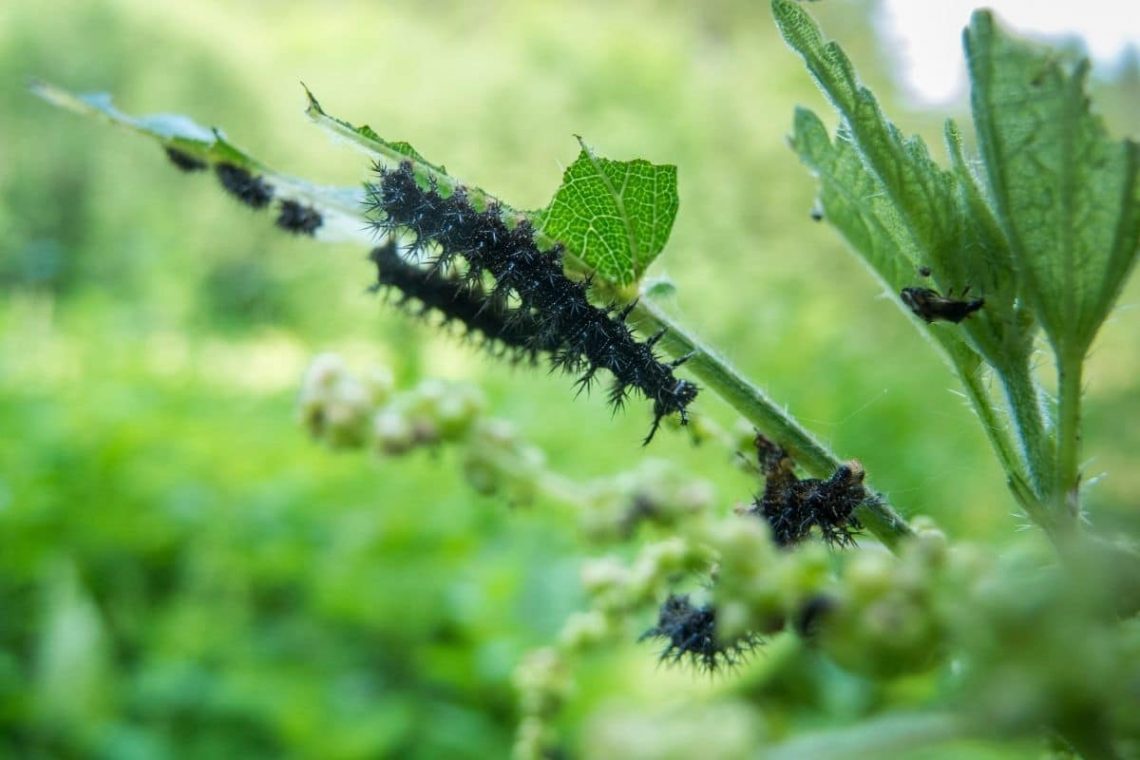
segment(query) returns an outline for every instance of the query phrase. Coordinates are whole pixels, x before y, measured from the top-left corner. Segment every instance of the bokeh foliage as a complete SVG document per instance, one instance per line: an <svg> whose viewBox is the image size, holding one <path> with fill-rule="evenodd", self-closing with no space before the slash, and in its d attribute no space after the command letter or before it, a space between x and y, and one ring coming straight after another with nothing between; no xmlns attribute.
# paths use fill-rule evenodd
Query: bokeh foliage
<svg viewBox="0 0 1140 760"><path fill-rule="evenodd" d="M637 448L647 420L636 406L614 420L600 398L569 400L563 379L504 368L386 309L364 290L371 275L362 250L289 240L225 198L207 178L182 178L146 143L51 111L23 91L22 80L38 76L79 90L106 89L133 112L175 109L216 124L284 170L342 185L361 180L361 158L320 138L303 117L302 77L333 111L414 142L427 155L521 208L543 207L577 153L576 133L606 154L678 165L680 209L669 246L656 266L679 284L678 305L688 320L844 455L859 457L901 510L932 515L952 534L1001 544L1020 526L979 428L948 390L953 379L832 233L810 222L812 184L785 143L796 101L826 111L760 3L626 3L376 4L189 4L60 0L51 11L22 0L0 8L0 466L0 753L129 756L303 755L496 756L508 747L515 717L508 674L524 650L549 638L578 599L574 521L537 503L527 510L471 494L447 454L384 463L314 448L294 422L293 397L307 355L333 347L356 362L383 361L405 380L430 375L478 379L498 416L515 420L563 472L579 478L608 474L646 456L668 457L718 484L726 511L755 486L728 468L724 451L691 449L681 435L661 435L648 452ZM586 748L619 747L614 726L654 726L696 696L722 725L752 728L722 697L762 694L768 725L839 723L933 687L920 679L880 687L845 674L809 654L778 644L738 681L695 682L688 674L656 671L649 651L633 647L590 665L571 715ZM1085 453L1109 478L1087 495L1094 520L1136 527L1138 373L1137 312L1123 309L1100 332L1089 369ZM822 3L812 9L825 26L865 29L866 48L844 43L881 94L868 18L861 7ZM906 130L937 136L943 113L912 115ZM1135 98L1117 100L1118 124L1136 123Z"/></svg>

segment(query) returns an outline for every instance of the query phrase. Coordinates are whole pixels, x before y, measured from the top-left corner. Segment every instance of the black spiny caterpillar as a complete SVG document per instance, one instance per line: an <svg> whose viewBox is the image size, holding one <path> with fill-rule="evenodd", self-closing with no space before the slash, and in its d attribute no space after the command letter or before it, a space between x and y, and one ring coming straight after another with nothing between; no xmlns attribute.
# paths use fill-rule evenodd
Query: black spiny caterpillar
<svg viewBox="0 0 1140 760"><path fill-rule="evenodd" d="M463 186L444 198L433 181L425 189L417 183L411 162L402 162L396 170L377 165L379 183L367 185L370 218L379 232L395 235L410 233L411 248L432 253L434 269L452 270L458 258L466 264L465 276L470 283L482 283L488 274L495 282L488 298L502 303L517 302L520 313L533 315L528 345L534 352L554 349L550 359L555 368L578 374L580 388L588 388L599 368L608 370L614 378L608 398L615 408L622 407L632 388L653 402L654 421L644 443L651 441L663 417L677 412L685 424L687 407L697 395L697 385L675 377L673 370L683 359L668 363L659 360L653 348L661 333L644 342L636 340L624 320L629 311L593 306L586 297L587 284L570 280L564 273L559 249L539 250L530 221L522 220L512 227L503 220L501 208L495 203L480 211L471 204Z"/></svg>
<svg viewBox="0 0 1140 760"><path fill-rule="evenodd" d="M760 467L766 479L763 493L755 499L749 512L764 519L770 526L774 541L781 546L791 546L805 539L814 525L818 527L826 543L833 545L852 545L862 527L852 512L869 497L863 485L864 473L862 465L856 459L841 465L829 479L800 479L794 474L794 462L782 447L758 434L755 439Z"/></svg>
<svg viewBox="0 0 1140 760"><path fill-rule="evenodd" d="M208 163L192 155L173 147L165 147L165 153L172 164L180 170L188 173L202 171L208 168Z"/></svg>
<svg viewBox="0 0 1140 760"><path fill-rule="evenodd" d="M304 205L294 200L286 199L280 202L278 217L275 222L279 228L293 233L314 236L317 229L321 227L324 221L322 215L314 207Z"/></svg>
<svg viewBox="0 0 1140 760"><path fill-rule="evenodd" d="M432 312L440 313L445 323L459 322L464 325L468 333L480 334L495 354L508 356L513 360L535 362L540 352L551 353L558 347L554 342L542 346L533 339L540 330L540 324L534 315L516 308L509 308L503 301L487 296L481 283L469 283L448 275L438 268L425 268L406 261L401 257L394 239L390 238L388 242L372 251L369 258L378 266L378 279L374 289L394 292L398 304L417 316ZM418 309L409 308L413 300L421 304Z"/></svg>
<svg viewBox="0 0 1140 760"><path fill-rule="evenodd" d="M245 168L229 163L222 162L215 165L215 172L224 189L241 202L255 209L265 208L273 198L273 187L260 176L255 176Z"/></svg>
<svg viewBox="0 0 1140 760"><path fill-rule="evenodd" d="M711 672L741 663L747 654L759 645L761 639L756 634L747 633L731 641L721 641L718 637L716 626L716 609L711 605L694 606L687 595L671 594L660 607L657 625L643 633L639 640L651 638L663 639L666 644L659 657L662 661L677 663L686 657L699 669Z"/></svg>

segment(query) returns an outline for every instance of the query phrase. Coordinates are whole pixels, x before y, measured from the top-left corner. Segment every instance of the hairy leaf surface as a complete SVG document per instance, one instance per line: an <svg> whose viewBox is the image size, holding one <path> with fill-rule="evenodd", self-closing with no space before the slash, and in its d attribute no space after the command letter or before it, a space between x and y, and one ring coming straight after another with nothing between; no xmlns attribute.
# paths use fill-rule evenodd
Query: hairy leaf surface
<svg viewBox="0 0 1140 760"><path fill-rule="evenodd" d="M1062 355L1083 355L1115 301L1136 258L1140 231L1140 191L1137 186L1138 148L1132 141L1112 142L1101 119L1091 113L1084 85L1088 70L1087 59L1069 67L1048 50L1004 34L989 12L976 12L964 36L972 85L971 96L974 118L989 185L1032 304L1050 340Z"/></svg>
<svg viewBox="0 0 1140 760"><path fill-rule="evenodd" d="M565 170L562 184L549 206L537 214L537 224L546 235L561 242L606 280L619 285L627 285L639 279L647 267L661 252L669 236L679 206L676 166L656 165L645 160L619 161L599 157L580 139L581 151L576 161Z"/></svg>

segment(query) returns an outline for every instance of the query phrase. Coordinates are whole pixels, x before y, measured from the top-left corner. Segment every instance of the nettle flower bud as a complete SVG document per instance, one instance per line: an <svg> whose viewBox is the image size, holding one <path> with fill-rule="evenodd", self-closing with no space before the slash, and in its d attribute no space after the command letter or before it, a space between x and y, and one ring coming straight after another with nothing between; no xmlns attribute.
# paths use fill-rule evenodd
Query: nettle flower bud
<svg viewBox="0 0 1140 760"><path fill-rule="evenodd" d="M517 667L512 678L513 684L520 695L520 705L525 714L542 717L554 715L560 708L569 694L571 687L570 673L562 656L555 648L546 647L528 652Z"/></svg>
<svg viewBox="0 0 1140 760"><path fill-rule="evenodd" d="M410 391L391 398L373 417L372 428L375 443L380 452L389 455L400 455L420 446L465 439L481 413L484 405L480 393L470 386L433 380L426 380ZM383 393L382 382L375 387Z"/></svg>
<svg viewBox="0 0 1140 760"><path fill-rule="evenodd" d="M334 447L349 447L362 445L366 437L367 421L373 405L369 388L349 374L342 359L335 354L321 354L314 358L305 374L298 400L299 416L313 436L324 440Z"/></svg>
<svg viewBox="0 0 1140 760"><path fill-rule="evenodd" d="M747 631L770 633L780 630L801 611L805 600L820 595L831 582L828 549L822 544L805 544L793 552L782 551L770 540L768 527L762 522L746 519L722 522L712 534L714 543L720 554L715 591L717 606L723 610L722 629L726 635L740 635Z"/></svg>
<svg viewBox="0 0 1140 760"><path fill-rule="evenodd" d="M593 599L596 607L603 610L614 609L622 609L631 605L627 594L630 581L630 570L618 559L612 556L591 560L583 563L580 573L581 581L584 589Z"/></svg>
<svg viewBox="0 0 1140 760"><path fill-rule="evenodd" d="M513 754L516 758L533 758L537 760L551 756L556 740L556 732L552 723L569 696L572 689L571 675L562 654L551 646L529 652L516 668L512 680L518 694L522 716L516 736Z"/></svg>
<svg viewBox="0 0 1140 760"><path fill-rule="evenodd" d="M559 644L563 649L571 652L591 648L610 638L614 627L609 619L599 611L593 611L575 613L565 623L559 637Z"/></svg>
<svg viewBox="0 0 1140 760"><path fill-rule="evenodd" d="M531 502L539 489L539 482L545 471L545 456L540 449L521 440L512 425L503 421L490 419L481 421L470 429L463 467L465 475L472 487L481 493L488 494L506 490L511 501L519 503ZM472 400L467 408L474 408Z"/></svg>
<svg viewBox="0 0 1140 760"><path fill-rule="evenodd" d="M373 407L378 407L388 402L395 391L395 379L390 369L386 367L373 367L361 378Z"/></svg>
<svg viewBox="0 0 1140 760"><path fill-rule="evenodd" d="M945 555L936 536L920 537L907 543L900 557L893 557L885 549L868 547L857 550L845 567L841 595L829 611L826 624L822 626L819 641L829 656L848 669L875 677L888 677L924 670L936 663L943 649L945 634L933 599Z"/></svg>
<svg viewBox="0 0 1140 760"><path fill-rule="evenodd" d="M405 414L396 409L387 408L380 411L373 417L372 426L372 432L375 444L381 453L392 456L403 454L411 450L416 445L416 436L411 423Z"/></svg>
<svg viewBox="0 0 1140 760"><path fill-rule="evenodd" d="M672 464L658 460L649 460L641 464L635 472L625 473L596 485L582 509L582 527L587 536L598 541L624 541L630 539L642 525L652 525L674 533L679 525L709 511L715 500L715 491L711 484L694 479L679 470Z"/></svg>
<svg viewBox="0 0 1140 760"><path fill-rule="evenodd" d="M646 546L639 555L630 569L629 588L632 597L639 602L655 601L664 587L675 577L687 574L707 571L712 559L706 551L698 549L682 538L676 537Z"/></svg>
<svg viewBox="0 0 1140 760"><path fill-rule="evenodd" d="M458 440L465 436L484 409L485 405L482 395L475 387L465 386L454 386L449 393L437 399L433 410L439 428L440 436L443 440L450 441Z"/></svg>

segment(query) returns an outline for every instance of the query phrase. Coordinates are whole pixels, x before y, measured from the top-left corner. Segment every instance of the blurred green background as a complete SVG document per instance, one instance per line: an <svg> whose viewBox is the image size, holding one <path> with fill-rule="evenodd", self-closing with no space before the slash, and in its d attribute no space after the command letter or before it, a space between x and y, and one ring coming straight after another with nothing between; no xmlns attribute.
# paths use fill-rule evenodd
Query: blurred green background
<svg viewBox="0 0 1140 760"><path fill-rule="evenodd" d="M798 62L776 37L765 2L607 2L154 2L150 0L18 0L0 10L0 755L31 757L496 757L508 752L516 717L510 673L524 651L548 641L581 601L576 569L585 553L572 516L539 502L524 510L472 493L448 451L390 460L316 447L297 424L293 404L303 367L318 351L337 351L358 369L386 363L404 383L428 376L469 379L486 388L492 410L545 449L552 467L580 480L611 474L645 457L665 458L717 485L724 510L751 496L725 450L693 449L681 434L666 433L641 450L649 412L638 402L614 420L600 395L574 400L567 378L505 367L400 315L365 290L373 275L363 250L291 239L222 194L208 177L181 177L150 142L48 107L23 89L30 76L77 90L107 90L128 113L183 112L287 172L338 185L360 182L366 162L307 124L301 79L330 112L415 144L424 155L519 207L544 206L576 152L575 133L610 157L678 164L682 210L658 270L678 282L677 312L844 456L858 457L901 510L935 517L953 537L1000 544L1022 526L981 433L942 363L831 230L809 220L814 183L784 143L794 104L806 103L831 118ZM682 711L704 710L724 730L764 733L764 726L837 723L933 687L920 682L880 687L775 647L739 677L711 681L656 667L651 647L632 645L585 668L568 719L569 750L633 757L639 735ZM1094 521L1137 529L1140 310L1123 307L1103 330L1090 365L1084 445L1088 474L1109 473L1087 496ZM897 99L873 28L873 3L827 2L811 8L850 53L903 128L937 138L944 112L920 112ZM1097 85L1114 129L1140 123L1140 87L1135 78ZM731 426L734 417L706 394L699 405ZM801 685L825 680L824 698ZM1122 303L1140 298L1134 281Z"/></svg>

